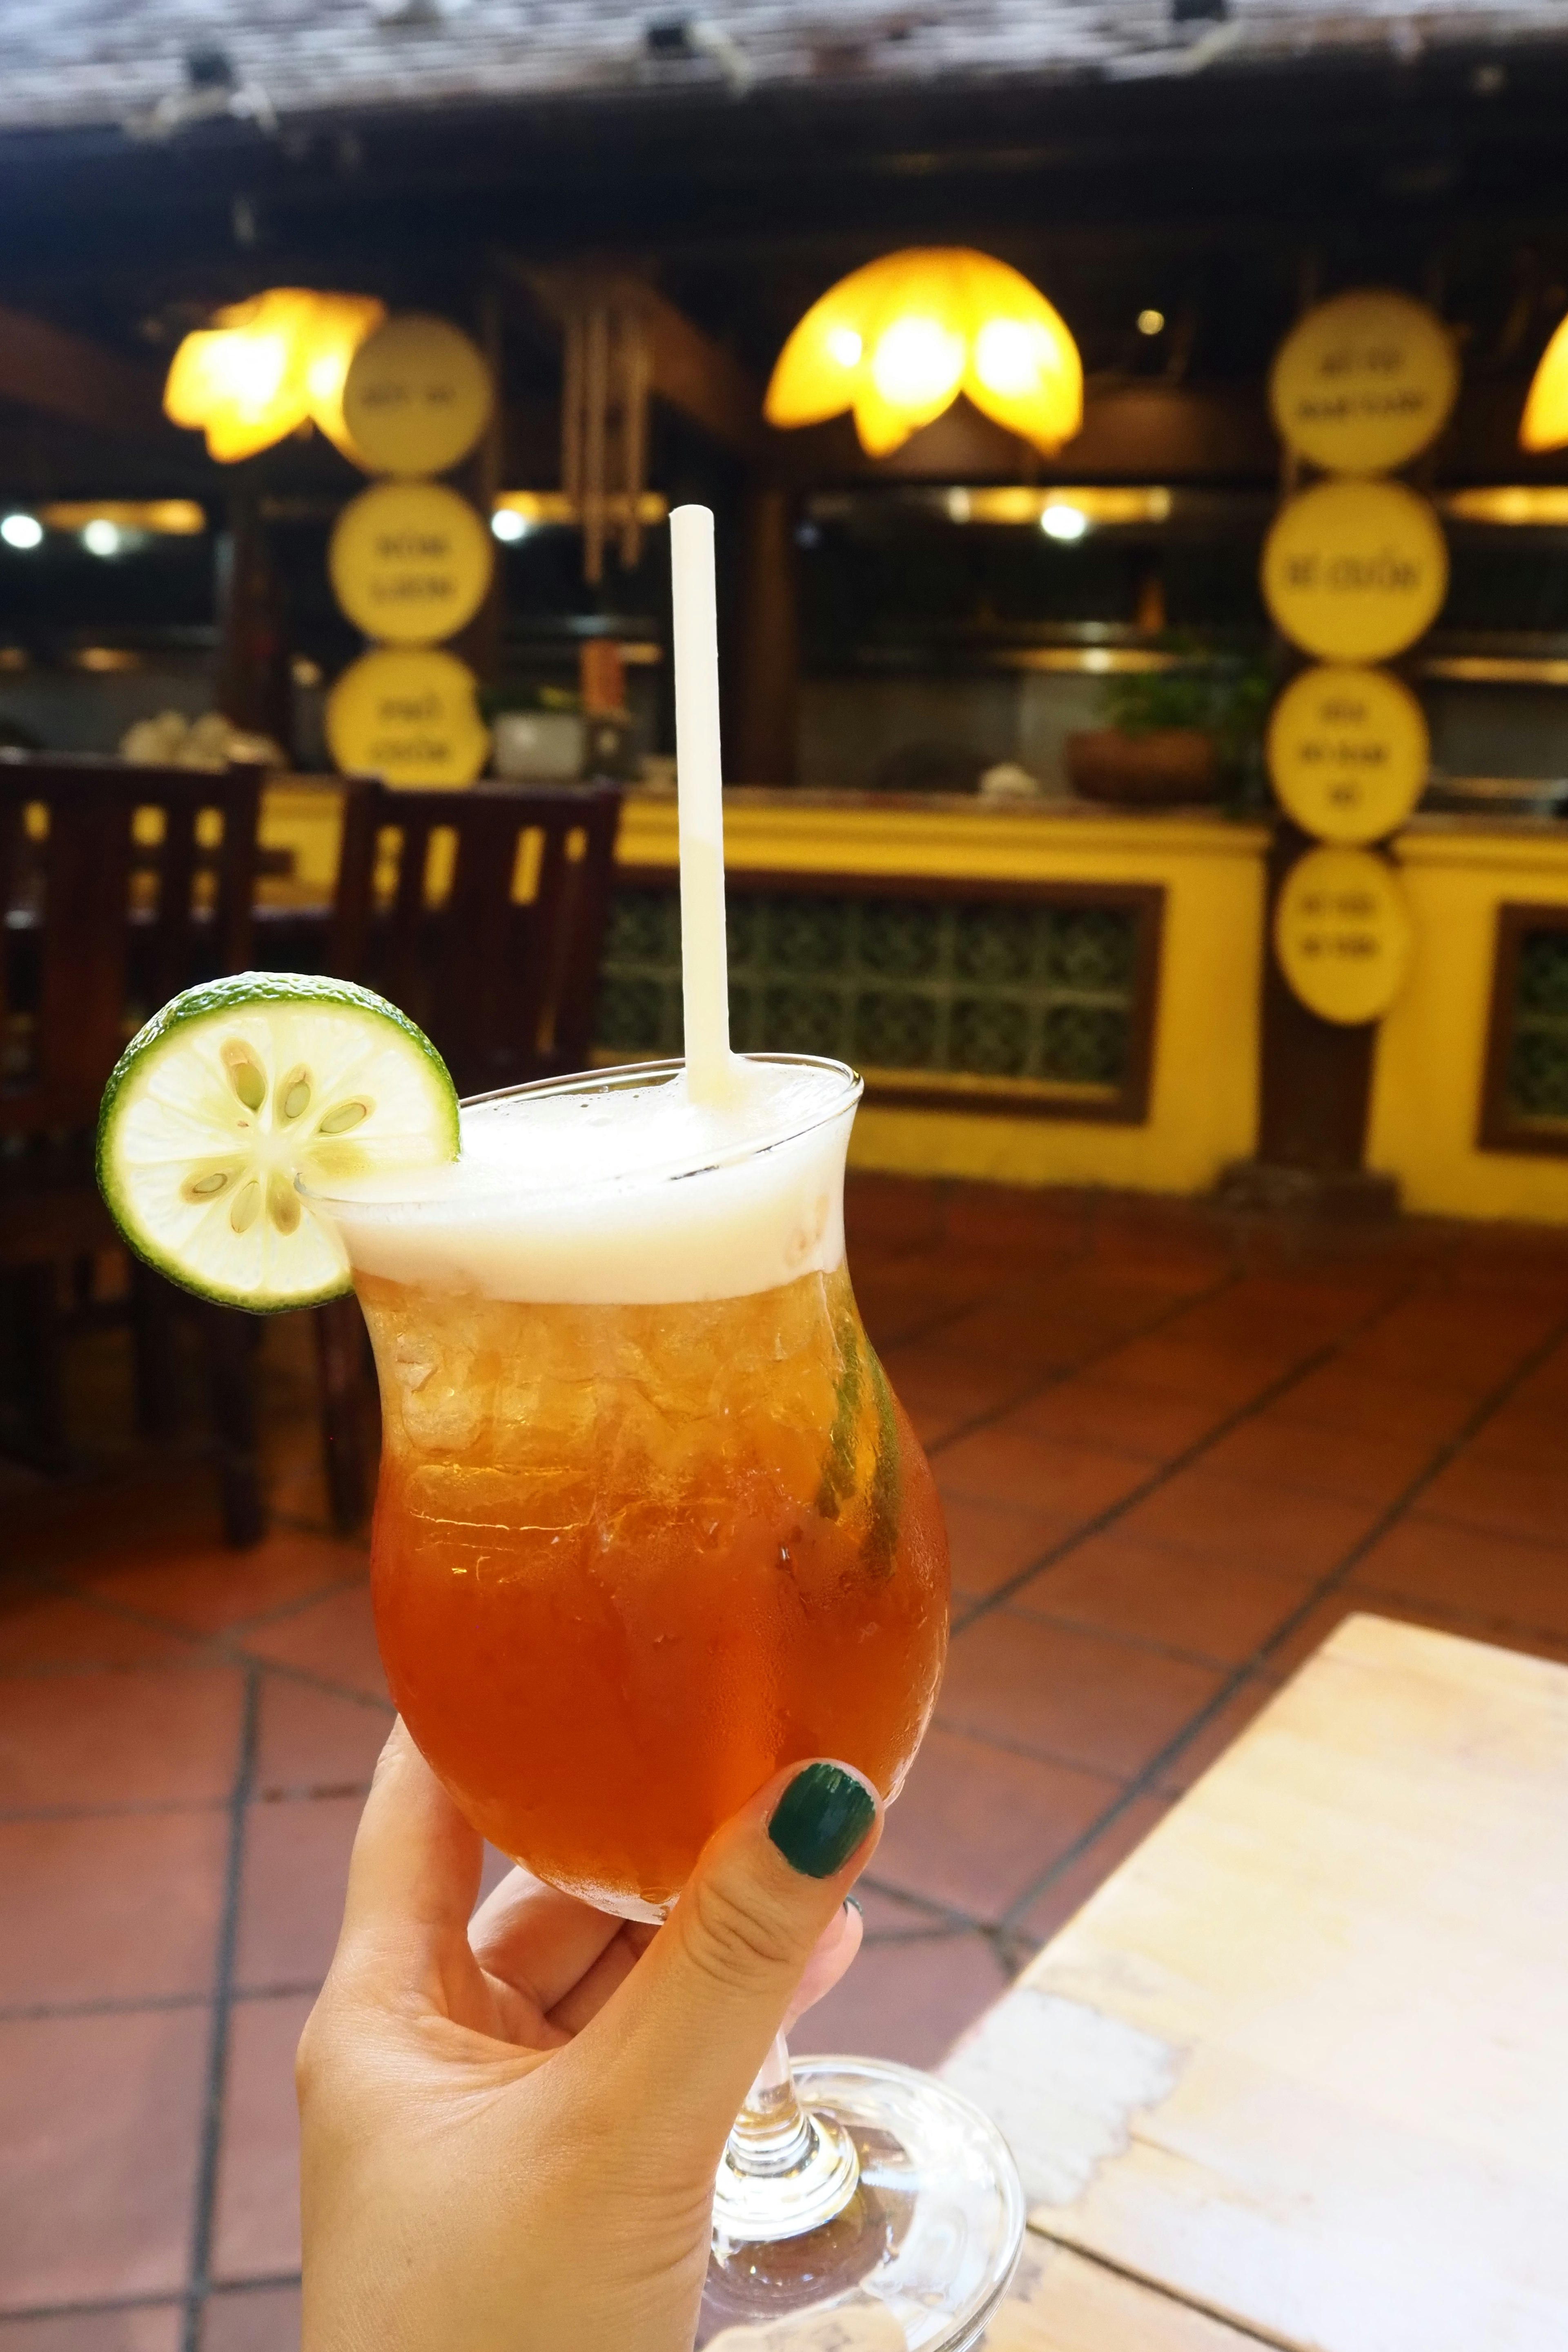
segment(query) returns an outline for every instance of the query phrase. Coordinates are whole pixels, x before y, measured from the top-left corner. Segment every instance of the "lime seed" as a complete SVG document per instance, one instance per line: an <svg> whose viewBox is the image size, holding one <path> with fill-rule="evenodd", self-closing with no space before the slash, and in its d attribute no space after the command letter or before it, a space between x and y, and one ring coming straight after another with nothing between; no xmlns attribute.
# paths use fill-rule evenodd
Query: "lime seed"
<svg viewBox="0 0 1568 2352"><path fill-rule="evenodd" d="M182 1189L184 1197L191 1202L214 1199L224 1191L231 1180L229 1171L216 1171L189 1179Z"/></svg>
<svg viewBox="0 0 1568 2352"><path fill-rule="evenodd" d="M300 1200L286 1177L275 1171L269 1179L268 1196L268 1213L276 1229L282 1234L291 1234L300 1223L301 1210Z"/></svg>
<svg viewBox="0 0 1568 2352"><path fill-rule="evenodd" d="M289 1073L279 1089L280 1116L286 1121L297 1120L309 1107L311 1091L310 1073L301 1066Z"/></svg>
<svg viewBox="0 0 1568 2352"><path fill-rule="evenodd" d="M329 1136L342 1135L359 1124L369 1115L371 1105L363 1099L355 1099L340 1105L324 1116L318 1125L318 1133Z"/></svg>
<svg viewBox="0 0 1568 2352"><path fill-rule="evenodd" d="M237 1041L230 1041L222 1047L222 1057L235 1092L245 1108L253 1112L259 1110L265 1099L266 1083L262 1070L247 1045Z"/></svg>
<svg viewBox="0 0 1568 2352"><path fill-rule="evenodd" d="M229 1222L235 1234L244 1234L256 1220L261 1206L261 1190L258 1181L252 1179L241 1188L230 1210Z"/></svg>

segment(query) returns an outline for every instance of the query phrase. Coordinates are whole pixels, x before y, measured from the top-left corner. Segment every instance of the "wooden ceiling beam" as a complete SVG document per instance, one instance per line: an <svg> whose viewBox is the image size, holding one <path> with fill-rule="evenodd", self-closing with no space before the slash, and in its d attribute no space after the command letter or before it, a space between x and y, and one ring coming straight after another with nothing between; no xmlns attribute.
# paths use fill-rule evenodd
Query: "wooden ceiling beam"
<svg viewBox="0 0 1568 2352"><path fill-rule="evenodd" d="M612 308L635 309L642 318L647 344L650 392L725 447L754 462L778 448L780 439L763 423L763 389L745 366L646 281L621 271L540 269L508 260L507 273L558 331L571 310L585 302L602 302Z"/></svg>
<svg viewBox="0 0 1568 2352"><path fill-rule="evenodd" d="M171 432L162 414L160 378L153 372L32 315L0 306L0 396L119 439L164 437Z"/></svg>

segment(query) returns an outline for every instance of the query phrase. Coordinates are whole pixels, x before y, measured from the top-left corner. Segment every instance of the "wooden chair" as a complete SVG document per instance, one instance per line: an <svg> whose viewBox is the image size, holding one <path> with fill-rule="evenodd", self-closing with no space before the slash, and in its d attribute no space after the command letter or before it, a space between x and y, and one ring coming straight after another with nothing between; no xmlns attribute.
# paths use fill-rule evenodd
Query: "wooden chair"
<svg viewBox="0 0 1568 2352"><path fill-rule="evenodd" d="M377 989L419 1022L441 1050L462 1094L477 1093L582 1068L589 1060L598 968L608 915L621 792L611 785L552 789L477 785L461 793L397 790L373 780L352 779L347 788L338 885L330 934L331 970Z"/></svg>
<svg viewBox="0 0 1568 2352"><path fill-rule="evenodd" d="M102 1087L127 1038L169 995L202 978L245 967L249 962L261 769L237 763L221 773L131 766L118 760L0 751L0 1271L10 1297L23 1423L22 1452L45 1468L68 1462L61 1381L60 1347L72 1321L92 1320L90 1262L116 1238L93 1181L91 1141ZM247 1318L203 1309L226 1529L237 1544L260 1536L260 1496ZM139 1424L152 1433L169 1427L174 1406L170 1288L139 1263L133 1267L132 1308ZM75 1311L61 1312L62 1269L75 1269Z"/></svg>
<svg viewBox="0 0 1568 2352"><path fill-rule="evenodd" d="M378 990L420 1023L441 1050L461 1093L476 1093L583 1068L590 1057L598 970L607 920L621 795L617 788L534 789L479 785L459 793L393 789L369 778L347 782L338 883L329 936L329 970ZM333 1511L349 1522L363 1507L364 1358L356 1304L346 1299L317 1311L318 1352Z"/></svg>

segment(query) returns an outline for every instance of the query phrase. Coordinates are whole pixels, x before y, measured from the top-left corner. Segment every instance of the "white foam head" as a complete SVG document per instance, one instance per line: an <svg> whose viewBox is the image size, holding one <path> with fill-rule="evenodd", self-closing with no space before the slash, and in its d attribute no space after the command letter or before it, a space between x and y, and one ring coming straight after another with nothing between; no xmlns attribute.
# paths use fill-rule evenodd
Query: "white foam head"
<svg viewBox="0 0 1568 2352"><path fill-rule="evenodd" d="M340 1229L355 1271L485 1297L542 1302L650 1304L747 1296L843 1263L843 1169L860 1081L842 1065L802 1059L736 1057L732 1095L720 1105L693 1103L680 1065L658 1065L563 1080L464 1105L459 1160L410 1174L363 1179L311 1205Z"/></svg>

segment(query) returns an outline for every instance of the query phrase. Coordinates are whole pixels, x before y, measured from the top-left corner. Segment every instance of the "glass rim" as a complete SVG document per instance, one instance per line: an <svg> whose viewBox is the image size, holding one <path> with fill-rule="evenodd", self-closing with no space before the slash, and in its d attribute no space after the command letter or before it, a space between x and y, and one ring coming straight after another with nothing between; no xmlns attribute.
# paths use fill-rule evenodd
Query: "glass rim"
<svg viewBox="0 0 1568 2352"><path fill-rule="evenodd" d="M463 1206L477 1209L486 1201L547 1200L564 1193L599 1193L623 1185L630 1174L642 1183L675 1181L716 1171L788 1146L832 1123L856 1106L864 1095L864 1077L850 1066L828 1056L767 1051L736 1055L739 1060L773 1066L826 1071L840 1076L844 1085L830 1101L802 1117L716 1150L692 1152L616 1175L574 1181L521 1194L514 1189L471 1194ZM558 1075L458 1098L460 1111L525 1098L624 1092L672 1078L687 1067L684 1055ZM450 1212L453 1195L358 1196L324 1190L296 1175L295 1190L315 1207L364 1217L421 1211Z"/></svg>

